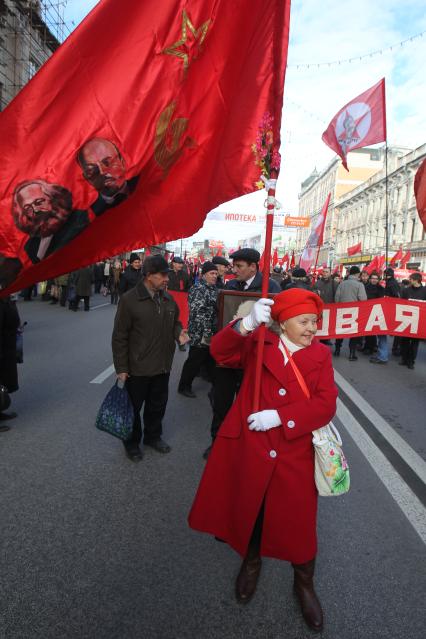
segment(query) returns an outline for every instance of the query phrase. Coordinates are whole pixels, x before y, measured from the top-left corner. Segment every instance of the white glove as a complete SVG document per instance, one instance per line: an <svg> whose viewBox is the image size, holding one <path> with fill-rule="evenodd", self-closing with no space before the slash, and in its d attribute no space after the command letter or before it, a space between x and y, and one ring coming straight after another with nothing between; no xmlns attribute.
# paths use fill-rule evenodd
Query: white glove
<svg viewBox="0 0 426 639"><path fill-rule="evenodd" d="M251 332L261 324L264 323L269 324L271 320L271 307L274 302L272 299L264 298L260 298L253 306L250 312L246 317L242 319L242 325L246 331Z"/></svg>
<svg viewBox="0 0 426 639"><path fill-rule="evenodd" d="M252 414L248 416L247 421L249 425L250 430L262 431L266 431L273 428L277 427L281 425L281 421L277 410L264 410L259 412Z"/></svg>

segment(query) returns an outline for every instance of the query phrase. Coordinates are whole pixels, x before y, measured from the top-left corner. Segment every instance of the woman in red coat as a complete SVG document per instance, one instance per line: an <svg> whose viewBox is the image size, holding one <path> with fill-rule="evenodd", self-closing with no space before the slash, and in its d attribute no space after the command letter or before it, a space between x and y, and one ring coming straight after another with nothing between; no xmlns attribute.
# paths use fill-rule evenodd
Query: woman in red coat
<svg viewBox="0 0 426 639"><path fill-rule="evenodd" d="M237 398L221 426L201 480L189 517L189 524L194 529L210 533L225 541L244 558L236 584L236 598L241 603L247 603L254 594L261 567L261 555L292 562L294 570L294 587L300 601L304 618L312 629L321 630L323 623L322 610L313 587L314 566L317 549L316 530L317 492L314 479L314 452L312 442L312 431L326 425L335 414L337 392L334 381L330 350L314 338L323 304L318 295L303 289L290 289L275 296L275 300L261 299L253 305L250 315L227 326L212 338L211 352L219 365L245 369L245 375ZM254 390L254 378L258 333L255 329L263 322L269 323L271 317L280 325L278 333L267 329L263 357L260 411L251 415ZM289 356L293 358L310 392L310 398L306 399L289 361Z"/></svg>

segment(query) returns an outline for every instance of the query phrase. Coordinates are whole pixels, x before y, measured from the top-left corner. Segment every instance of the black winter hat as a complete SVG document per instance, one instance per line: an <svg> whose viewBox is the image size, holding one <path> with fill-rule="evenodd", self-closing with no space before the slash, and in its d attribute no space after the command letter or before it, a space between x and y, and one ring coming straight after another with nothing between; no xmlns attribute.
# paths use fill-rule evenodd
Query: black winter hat
<svg viewBox="0 0 426 639"><path fill-rule="evenodd" d="M292 270L292 277L299 278L306 277L307 275L306 270L302 268L298 267L296 267L296 268Z"/></svg>
<svg viewBox="0 0 426 639"><path fill-rule="evenodd" d="M389 276L393 277L394 275L394 270L390 267L389 267L384 270L384 274L385 276Z"/></svg>
<svg viewBox="0 0 426 639"><path fill-rule="evenodd" d="M201 271L203 275L211 271L217 271L217 267L213 262L207 261L202 265L202 269Z"/></svg>
<svg viewBox="0 0 426 639"><path fill-rule="evenodd" d="M349 275L355 275L360 273L360 268L357 266L351 266L349 271Z"/></svg>
<svg viewBox="0 0 426 639"><path fill-rule="evenodd" d="M214 264L226 266L226 267L229 266L229 262L223 257L219 256L215 256L214 258L213 256L212 263Z"/></svg>
<svg viewBox="0 0 426 639"><path fill-rule="evenodd" d="M138 253L133 252L130 254L129 263L131 263L137 260L141 260L141 255Z"/></svg>
<svg viewBox="0 0 426 639"><path fill-rule="evenodd" d="M148 257L144 260L143 267L143 275L162 273L168 273L170 269L168 264L166 260L160 255L153 255Z"/></svg>
<svg viewBox="0 0 426 639"><path fill-rule="evenodd" d="M178 263L180 264L184 264L184 260L180 257L178 256L174 256L172 260L172 262Z"/></svg>

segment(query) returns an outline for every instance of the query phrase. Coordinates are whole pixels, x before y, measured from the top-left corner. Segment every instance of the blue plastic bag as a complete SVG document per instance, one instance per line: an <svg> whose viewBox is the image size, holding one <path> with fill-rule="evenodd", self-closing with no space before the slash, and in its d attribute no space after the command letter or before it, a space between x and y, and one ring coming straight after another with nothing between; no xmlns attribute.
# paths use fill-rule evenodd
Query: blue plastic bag
<svg viewBox="0 0 426 639"><path fill-rule="evenodd" d="M110 390L102 403L97 416L95 426L100 430L108 433L120 439L125 441L129 439L132 433L134 414L133 406L127 391L125 387L120 387L117 382Z"/></svg>

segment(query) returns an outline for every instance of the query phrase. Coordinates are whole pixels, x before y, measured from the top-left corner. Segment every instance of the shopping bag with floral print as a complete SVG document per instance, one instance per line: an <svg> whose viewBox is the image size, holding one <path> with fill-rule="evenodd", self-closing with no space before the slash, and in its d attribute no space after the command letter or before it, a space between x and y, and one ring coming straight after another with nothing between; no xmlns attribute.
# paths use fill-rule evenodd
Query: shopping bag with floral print
<svg viewBox="0 0 426 639"><path fill-rule="evenodd" d="M348 492L350 485L350 477L348 464L342 449L342 441L339 432L332 422L319 429L313 431L313 442L315 454L315 481L318 492L320 496L337 496Z"/></svg>

